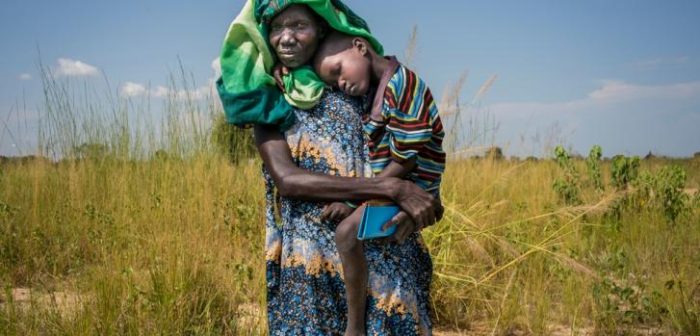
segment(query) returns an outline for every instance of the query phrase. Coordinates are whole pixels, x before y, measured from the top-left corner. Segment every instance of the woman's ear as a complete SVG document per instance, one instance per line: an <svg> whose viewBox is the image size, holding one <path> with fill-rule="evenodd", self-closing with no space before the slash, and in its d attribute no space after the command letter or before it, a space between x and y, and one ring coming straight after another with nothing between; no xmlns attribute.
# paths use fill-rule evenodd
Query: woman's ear
<svg viewBox="0 0 700 336"><path fill-rule="evenodd" d="M323 40L328 34L330 30L328 25L326 21L320 17L316 16L315 20L317 36L319 41Z"/></svg>
<svg viewBox="0 0 700 336"><path fill-rule="evenodd" d="M368 52L367 47L366 41L360 38L356 37L352 39L353 47L357 49L360 53L362 56L366 56Z"/></svg>
<svg viewBox="0 0 700 336"><path fill-rule="evenodd" d="M319 24L318 23L317 30L318 39L319 41L323 40L326 36L328 31L328 28L324 21L323 23Z"/></svg>

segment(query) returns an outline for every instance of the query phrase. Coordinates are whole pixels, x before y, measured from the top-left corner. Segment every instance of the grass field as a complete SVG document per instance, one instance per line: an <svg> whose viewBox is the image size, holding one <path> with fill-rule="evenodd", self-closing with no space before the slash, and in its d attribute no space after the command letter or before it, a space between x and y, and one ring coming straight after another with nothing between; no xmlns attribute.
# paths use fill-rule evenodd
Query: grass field
<svg viewBox="0 0 700 336"><path fill-rule="evenodd" d="M0 165L0 335L171 335L266 334L265 307L263 192L260 163L249 144L249 134L206 121L222 113L211 100L201 103L179 96L193 87L184 79L165 104L164 121L158 124L139 119L150 112L150 101L137 102L91 96L93 90L78 91L44 73L45 113L38 153L55 159L4 160ZM700 335L700 155L687 159L650 158L572 159L561 148L549 159L505 160L494 150L488 158L453 159L448 162L441 193L446 210L443 220L423 232L434 261L432 294L435 326L445 334L504 335ZM453 117L460 114L457 92L440 107ZM478 127L466 131L451 127L454 132L481 134Z"/></svg>
<svg viewBox="0 0 700 336"><path fill-rule="evenodd" d="M119 159L108 156L53 163L39 160L3 165L0 180L0 279L4 290L0 305L0 335L160 334L264 334L264 320L263 193L257 160L232 164L223 156L210 153L179 159L163 157L140 161ZM447 210L445 219L424 233L436 266L432 291L436 324L442 329L482 334L631 334L648 333L694 335L700 330L700 220L697 195L684 198L685 208L673 224L664 215L663 209L650 198L631 197L635 190L617 191L610 186L610 163L602 163L605 191L596 191L580 176L580 203L567 206L552 186L554 178L564 174L553 160L525 161L474 159L449 163L442 192ZM664 165L679 164L688 174L683 193L695 195L700 179L700 159L677 161L656 159L642 162L640 171L658 173ZM586 168L584 162L573 160L573 165L583 173Z"/></svg>

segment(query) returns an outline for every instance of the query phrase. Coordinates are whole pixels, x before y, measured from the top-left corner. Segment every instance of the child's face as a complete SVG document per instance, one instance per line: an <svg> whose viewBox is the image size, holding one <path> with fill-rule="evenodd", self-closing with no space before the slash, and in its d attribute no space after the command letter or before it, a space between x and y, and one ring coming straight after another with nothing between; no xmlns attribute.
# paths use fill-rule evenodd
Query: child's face
<svg viewBox="0 0 700 336"><path fill-rule="evenodd" d="M371 74L371 66L369 58L366 55L366 46L359 46L354 43L352 47L333 55L323 57L316 65L316 71L323 81L338 88L345 93L351 96L361 96L366 94L370 86Z"/></svg>

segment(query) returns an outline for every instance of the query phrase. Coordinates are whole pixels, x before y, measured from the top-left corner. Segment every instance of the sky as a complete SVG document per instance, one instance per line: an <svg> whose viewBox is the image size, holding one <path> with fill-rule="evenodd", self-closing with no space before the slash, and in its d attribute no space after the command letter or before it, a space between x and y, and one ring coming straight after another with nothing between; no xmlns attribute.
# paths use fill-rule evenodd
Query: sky
<svg viewBox="0 0 700 336"><path fill-rule="evenodd" d="M589 0L585 1L537 0L459 0L431 1L403 0L348 0L344 1L368 22L373 32L385 46L386 52L405 60L404 54L413 26L417 27L417 48L410 65L428 84L439 102L446 94L445 87L452 86L466 73L465 85L459 94L465 120L486 126L464 127L468 138L481 134L485 141L503 147L507 155L546 155L550 145L561 143L584 156L595 143L602 146L605 157L617 154L687 156L700 151L700 2L693 0ZM144 0L140 1L4 0L0 18L0 155L31 154L36 146L37 128L45 117L40 64L62 80L106 86L117 96L126 98L150 95L155 102L166 94L170 77L181 65L197 82L192 89L196 97L203 96L216 73L214 69L224 34L243 5L243 0L182 1ZM493 85L477 100L472 99L490 78Z"/></svg>

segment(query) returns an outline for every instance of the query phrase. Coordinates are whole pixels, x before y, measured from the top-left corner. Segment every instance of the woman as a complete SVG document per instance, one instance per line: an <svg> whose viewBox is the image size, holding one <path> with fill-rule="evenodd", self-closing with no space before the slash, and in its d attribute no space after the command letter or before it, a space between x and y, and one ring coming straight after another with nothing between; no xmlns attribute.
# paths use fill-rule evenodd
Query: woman
<svg viewBox="0 0 700 336"><path fill-rule="evenodd" d="M366 246L369 275L366 330L346 330L346 334L393 334L397 335L430 334L429 290L432 268L430 257L414 227L433 224L438 206L434 198L409 182L391 178L361 178L368 173L366 148L363 143L360 116L362 112L361 102L337 92L325 90L319 95L319 102L308 110L292 109L292 116L279 113L275 126L255 124L256 143L266 168L266 232L266 247L269 331L276 335L308 334L317 335L340 334L346 329L346 310L341 265L335 246L334 235L335 223L322 220L324 201L387 198L394 200L404 210L394 220L399 227L395 237L402 244L370 242ZM322 10L283 1L255 1L255 22L263 25L263 34L281 64L290 68L299 68L310 60L325 30L328 18ZM285 108L283 98L274 97L274 92L268 90L249 101L259 104L266 117ZM356 28L365 24L340 2L333 0L334 9L346 14ZM280 194L281 225L275 223L273 183ZM227 103L226 91L219 82L225 108ZM284 134L279 131L281 123L290 125ZM310 0L305 2L330 4L331 1ZM223 52L222 64L227 63ZM242 69L239 65L228 69Z"/></svg>

